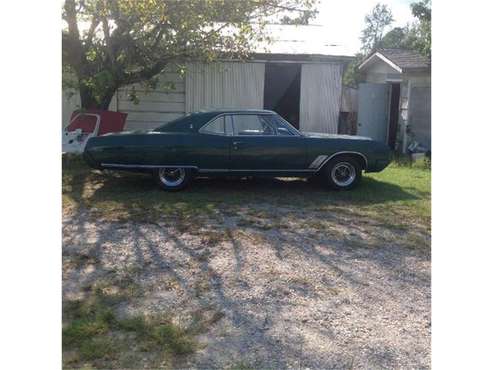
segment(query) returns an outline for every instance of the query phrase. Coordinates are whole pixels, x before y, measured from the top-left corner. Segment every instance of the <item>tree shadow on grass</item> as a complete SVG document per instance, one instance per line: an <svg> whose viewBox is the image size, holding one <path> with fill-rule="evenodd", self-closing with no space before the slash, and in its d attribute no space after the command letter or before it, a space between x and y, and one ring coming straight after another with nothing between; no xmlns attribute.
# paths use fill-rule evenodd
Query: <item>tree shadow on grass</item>
<svg viewBox="0 0 493 370"><path fill-rule="evenodd" d="M157 207L161 213L164 207L169 209L176 208L202 210L207 207L214 208L219 205L226 206L235 206L249 204L258 204L289 207L312 206L318 207L331 206L361 206L383 204L389 202L418 200L422 197L395 184L379 181L368 177L364 177L358 187L350 191L336 191L327 189L323 185L309 182L303 179L269 178L240 179L208 178L196 178L189 188L179 192L166 192L158 188L150 176L144 174L110 173L104 173L96 172L82 180L98 183L92 194L85 198L75 193L83 191L81 186L72 186L71 193L74 199L84 200L83 205L89 206L97 202L111 202L129 211L150 210Z"/></svg>

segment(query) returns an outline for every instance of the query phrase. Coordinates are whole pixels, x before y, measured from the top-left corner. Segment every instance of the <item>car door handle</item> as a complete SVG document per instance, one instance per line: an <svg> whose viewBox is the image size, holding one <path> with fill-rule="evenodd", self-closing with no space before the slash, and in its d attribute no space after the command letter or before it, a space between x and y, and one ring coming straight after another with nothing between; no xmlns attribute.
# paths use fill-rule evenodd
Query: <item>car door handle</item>
<svg viewBox="0 0 493 370"><path fill-rule="evenodd" d="M233 148L236 150L238 150L240 146L243 146L244 144L244 142L240 141L233 141Z"/></svg>

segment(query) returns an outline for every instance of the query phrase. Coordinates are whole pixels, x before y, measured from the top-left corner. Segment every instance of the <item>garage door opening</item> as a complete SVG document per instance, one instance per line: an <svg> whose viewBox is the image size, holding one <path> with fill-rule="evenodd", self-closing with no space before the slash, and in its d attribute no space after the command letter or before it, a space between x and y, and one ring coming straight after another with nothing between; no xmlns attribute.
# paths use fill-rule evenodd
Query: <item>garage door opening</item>
<svg viewBox="0 0 493 370"><path fill-rule="evenodd" d="M301 64L295 64L267 63L265 67L264 102L264 109L272 110L276 112L293 125L294 127L299 128L300 110L300 93L301 71Z"/></svg>

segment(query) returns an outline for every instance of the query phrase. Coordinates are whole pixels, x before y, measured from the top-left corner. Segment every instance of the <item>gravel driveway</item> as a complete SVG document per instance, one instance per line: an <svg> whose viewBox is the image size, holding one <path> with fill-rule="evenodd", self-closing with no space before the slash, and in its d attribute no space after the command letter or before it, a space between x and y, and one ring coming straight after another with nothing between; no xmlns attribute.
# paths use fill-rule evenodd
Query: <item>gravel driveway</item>
<svg viewBox="0 0 493 370"><path fill-rule="evenodd" d="M64 263L63 288L64 300L74 299L83 294L84 287L111 273L130 272L143 291L143 296L120 305L119 314L171 312L181 322L187 323L197 311L212 318L204 332L197 337L201 345L196 353L183 359L180 366L187 368L308 368L312 369L343 368L430 368L431 307L429 234L399 229L351 214L304 213L297 208L272 208L250 205L231 212L225 209L206 217L186 221L169 218L155 223L102 221L81 211L63 217L63 245ZM85 260L84 264L64 264L77 257Z"/></svg>

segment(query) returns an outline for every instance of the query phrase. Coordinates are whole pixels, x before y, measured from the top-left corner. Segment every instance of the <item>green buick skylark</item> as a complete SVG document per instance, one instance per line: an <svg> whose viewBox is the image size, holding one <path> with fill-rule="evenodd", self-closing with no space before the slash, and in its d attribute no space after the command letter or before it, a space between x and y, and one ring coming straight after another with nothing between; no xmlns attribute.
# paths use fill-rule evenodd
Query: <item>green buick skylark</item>
<svg viewBox="0 0 493 370"><path fill-rule="evenodd" d="M275 112L267 110L216 110L189 114L151 130L113 133L89 139L83 154L85 161L92 167L98 169L141 171L151 173L159 186L168 191L183 190L195 177L230 176L251 176L319 178L330 188L338 190L353 189L360 181L362 172L380 172L390 163L391 151L386 144L364 137L300 132Z"/></svg>

